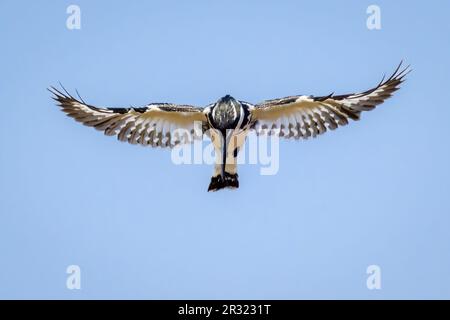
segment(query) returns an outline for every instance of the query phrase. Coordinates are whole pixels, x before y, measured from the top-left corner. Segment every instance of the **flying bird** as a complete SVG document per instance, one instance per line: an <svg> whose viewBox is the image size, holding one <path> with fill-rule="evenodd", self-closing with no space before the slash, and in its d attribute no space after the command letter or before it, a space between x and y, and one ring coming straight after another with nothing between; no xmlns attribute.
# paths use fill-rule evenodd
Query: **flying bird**
<svg viewBox="0 0 450 320"><path fill-rule="evenodd" d="M174 147L181 144L192 143L195 137L195 122L200 123L202 132L206 132L214 145L216 157L214 172L207 191L215 191L226 188L239 188L237 169L237 156L249 132L253 129L257 135L265 134L294 139L307 139L348 124L350 120L359 120L362 112L373 110L378 105L382 103L398 90L405 77L410 71L409 66L402 69L401 63L390 77L381 81L377 86L365 92L340 95L331 94L326 96L299 95L269 100L254 104L239 100L227 95L221 98L216 102L204 107L166 103L151 103L143 107L135 108L101 108L87 104L79 95L76 99L62 87L62 91L53 87L49 89L57 103L66 114L77 121L101 131L110 136L116 135L120 141L126 141L132 144L155 147ZM190 134L179 134L180 130Z"/></svg>

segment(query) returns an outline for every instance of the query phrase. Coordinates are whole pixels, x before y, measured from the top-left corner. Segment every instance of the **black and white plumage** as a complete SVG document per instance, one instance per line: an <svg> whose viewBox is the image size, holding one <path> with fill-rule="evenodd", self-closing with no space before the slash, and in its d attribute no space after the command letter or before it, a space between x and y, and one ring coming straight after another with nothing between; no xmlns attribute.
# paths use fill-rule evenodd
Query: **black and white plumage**
<svg viewBox="0 0 450 320"><path fill-rule="evenodd" d="M208 191L214 191L226 188L239 188L236 164L237 155L250 130L254 130L258 135L266 134L295 139L314 137L326 132L348 124L350 120L359 120L362 112L370 111L390 97L397 90L409 71L409 66L401 70L401 63L391 77L380 82L378 86L362 93L318 97L303 95L293 96L265 101L255 104L237 100L228 95L203 108L194 106L163 103L152 103L144 107L136 108L98 108L72 96L65 90L63 92L53 87L50 90L65 113L77 121L102 131L107 135L117 135L119 140L139 145L157 147L173 147L180 144L191 143L197 133L194 126L196 122L201 124L202 133L206 131L215 146L216 154L215 170Z"/></svg>

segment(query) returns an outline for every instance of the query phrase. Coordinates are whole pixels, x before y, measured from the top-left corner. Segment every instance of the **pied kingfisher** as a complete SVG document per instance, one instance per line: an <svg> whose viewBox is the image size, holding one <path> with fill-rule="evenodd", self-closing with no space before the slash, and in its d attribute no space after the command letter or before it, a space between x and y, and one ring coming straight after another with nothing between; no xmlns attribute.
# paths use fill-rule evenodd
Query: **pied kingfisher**
<svg viewBox="0 0 450 320"><path fill-rule="evenodd" d="M257 135L270 134L286 138L307 139L348 124L348 119L359 120L362 112L371 110L391 96L399 87L410 68L401 69L401 63L391 77L382 80L376 87L361 93L321 96L299 95L264 101L257 104L253 104L235 99L228 94L217 101L203 108L194 106L165 103L153 103L137 108L100 108L85 103L81 97L75 98L63 88L63 92L53 87L48 89L53 93L53 97L67 115L84 124L105 132L106 135L117 135L120 141L155 147L173 147L180 144L191 143L193 139L195 122L200 122L202 130L212 139L216 153L215 169L208 190L215 191L225 188L239 188L236 160L239 150L243 145L250 130L254 130ZM176 129L183 129L190 134L177 134Z"/></svg>

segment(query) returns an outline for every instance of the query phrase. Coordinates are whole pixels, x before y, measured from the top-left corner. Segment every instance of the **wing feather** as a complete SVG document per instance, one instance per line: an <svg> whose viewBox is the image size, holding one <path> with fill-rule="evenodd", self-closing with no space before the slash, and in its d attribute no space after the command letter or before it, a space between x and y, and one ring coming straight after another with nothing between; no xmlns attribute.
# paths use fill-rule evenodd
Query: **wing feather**
<svg viewBox="0 0 450 320"><path fill-rule="evenodd" d="M252 128L255 129L257 134L263 134L267 131L263 129L267 127L273 132L278 132L279 135L288 138L302 138L315 137L329 130L333 130L341 126L345 126L349 123L349 119L354 120L359 120L362 112L373 110L377 106L393 95L393 93L399 89L401 84L405 81L405 77L410 71L409 66L401 70L402 62L388 79L384 79L375 87L364 92L336 96L333 94L327 96L319 97L300 95L264 101L256 105L252 110Z"/></svg>
<svg viewBox="0 0 450 320"><path fill-rule="evenodd" d="M140 145L147 146L173 147L181 143L188 143L194 141L191 139L181 139L177 133L177 129L182 129L186 132L192 132L196 121L201 122L201 126L206 123L206 116L202 108L186 105L179 105L163 103L153 103L141 108L100 108L85 103L81 98L77 99L72 96L66 91L64 93L53 87L49 91L53 94L53 98L67 115L82 123L87 126L93 127L98 130L102 131L109 136L117 135L118 140Z"/></svg>

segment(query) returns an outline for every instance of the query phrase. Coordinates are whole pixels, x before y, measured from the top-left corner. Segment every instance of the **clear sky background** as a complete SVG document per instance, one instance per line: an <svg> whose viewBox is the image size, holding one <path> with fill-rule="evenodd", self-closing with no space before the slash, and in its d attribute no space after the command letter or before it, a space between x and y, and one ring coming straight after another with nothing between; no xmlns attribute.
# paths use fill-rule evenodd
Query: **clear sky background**
<svg viewBox="0 0 450 320"><path fill-rule="evenodd" d="M409 1L207 1L0 1L0 104L2 118L0 132L0 298L44 298L81 299L102 298L197 299L406 298L450 298L450 161L449 138L450 32L448 0L413 3ZM174 166L169 151L129 145L79 124L58 111L45 88L60 81L71 91L78 89L86 101L94 105L129 106L161 101L205 105L228 93L251 102L297 94L346 93L370 88L378 83L384 73L391 73L402 58L415 69L399 92L375 111L363 114L363 120L309 141L283 141L280 146L280 170L276 176L261 176L257 165L239 167L241 189L209 194L207 188L213 168L205 165ZM66 8L72 3L81 6L81 30L66 29ZM377 264L382 271L381 290L366 289L366 267ZM381 7L382 30L368 30L366 8L373 3ZM81 290L66 289L66 268L70 265L81 266Z"/></svg>

